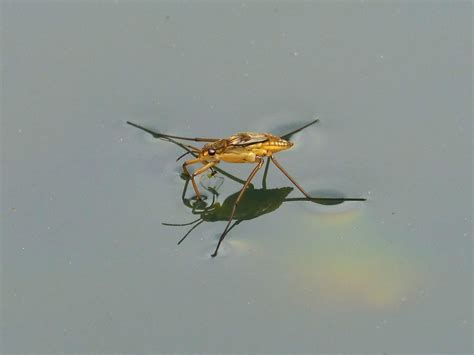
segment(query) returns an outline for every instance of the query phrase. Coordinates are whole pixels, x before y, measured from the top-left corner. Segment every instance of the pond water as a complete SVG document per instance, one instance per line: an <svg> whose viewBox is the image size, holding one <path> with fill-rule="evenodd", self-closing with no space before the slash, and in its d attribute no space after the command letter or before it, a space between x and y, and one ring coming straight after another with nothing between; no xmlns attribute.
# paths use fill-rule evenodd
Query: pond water
<svg viewBox="0 0 474 355"><path fill-rule="evenodd" d="M472 351L472 43L470 2L296 2L29 2L4 1L2 7L2 353L204 353L439 352L468 353ZM129 120L159 132L192 137L225 137L242 130L283 134L317 117L321 120L292 137L295 147L277 155L278 161L312 195L365 197L368 201L326 205L295 199L303 196L275 166L270 167L264 191L260 171L242 212L243 221L230 231L215 259L210 256L225 225L222 203L243 186L223 174L199 179L198 187L211 199L207 184L219 188L213 216L192 209L192 186L182 200L181 162L174 161L184 150L125 124ZM219 164L220 168L245 180L253 164ZM201 217L205 219L179 246L175 245L191 226L166 226L161 223L187 223Z"/></svg>

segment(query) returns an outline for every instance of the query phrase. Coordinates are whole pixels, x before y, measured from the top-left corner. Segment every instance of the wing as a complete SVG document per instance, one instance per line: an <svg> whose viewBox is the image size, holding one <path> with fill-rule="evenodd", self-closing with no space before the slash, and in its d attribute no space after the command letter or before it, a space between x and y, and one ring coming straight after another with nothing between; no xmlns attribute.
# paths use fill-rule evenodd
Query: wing
<svg viewBox="0 0 474 355"><path fill-rule="evenodd" d="M253 144L265 142L269 140L269 135L267 134L248 132L243 132L232 136L227 139L229 145L234 146L245 146Z"/></svg>

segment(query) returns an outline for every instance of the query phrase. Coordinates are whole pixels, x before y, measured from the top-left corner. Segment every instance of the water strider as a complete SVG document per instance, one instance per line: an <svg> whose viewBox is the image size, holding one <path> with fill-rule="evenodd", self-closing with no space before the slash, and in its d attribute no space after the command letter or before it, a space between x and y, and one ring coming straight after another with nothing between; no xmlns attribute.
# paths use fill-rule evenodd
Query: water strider
<svg viewBox="0 0 474 355"><path fill-rule="evenodd" d="M240 202L252 180L263 165L266 157L268 162L265 171L265 177L267 172L270 161L300 190L307 199L322 201L365 201L365 198L342 198L314 197L309 195L288 173L276 160L274 154L291 148L294 144L288 140L292 135L316 123L318 118L305 125L282 136L277 136L267 133L241 132L224 139L212 138L193 138L170 135L152 131L137 124L127 121L128 124L145 131L158 138L175 143L187 151L176 160L178 160L188 154L194 155L194 159L186 160L183 165L183 171L190 177L197 199L201 200L201 195L194 178L210 169L215 173L214 169L222 171L215 166L221 162L236 163L252 163L257 164L243 184L242 188L233 202L226 227L220 237L212 257L216 256L221 243L231 228L231 224ZM183 140L207 143L200 149L188 144L179 143L175 140ZM204 165L190 174L187 167L200 162Z"/></svg>

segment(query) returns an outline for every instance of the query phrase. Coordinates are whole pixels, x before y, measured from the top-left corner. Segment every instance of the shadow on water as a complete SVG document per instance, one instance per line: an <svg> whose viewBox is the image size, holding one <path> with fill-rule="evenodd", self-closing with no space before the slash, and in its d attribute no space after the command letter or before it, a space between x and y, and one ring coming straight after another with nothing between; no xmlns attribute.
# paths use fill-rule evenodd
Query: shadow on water
<svg viewBox="0 0 474 355"><path fill-rule="evenodd" d="M311 199L306 197L290 198L286 197L295 189L292 186L268 189L266 186L266 179L267 175L265 174L262 180L262 188L257 189L251 184L240 200L237 209L232 217L233 223L225 234L244 221L251 220L273 212L280 208L284 202L299 202L304 201L324 205L335 205L342 204L346 199L342 196L327 198L324 197ZM231 216L234 205L240 193L240 190L226 197L222 204L215 201L219 194L216 189L206 186L206 190L210 192L212 196L212 200L209 204L202 200L196 199L196 195L190 198L186 198L186 193L191 179L182 173L181 177L185 180L182 196L182 200L184 205L191 209L192 213L200 218L187 223L161 223L166 226L192 226L178 242L180 245L192 231L204 222L209 222L228 221ZM238 178L224 171L228 177L237 182L242 182ZM338 192L333 195L340 195Z"/></svg>

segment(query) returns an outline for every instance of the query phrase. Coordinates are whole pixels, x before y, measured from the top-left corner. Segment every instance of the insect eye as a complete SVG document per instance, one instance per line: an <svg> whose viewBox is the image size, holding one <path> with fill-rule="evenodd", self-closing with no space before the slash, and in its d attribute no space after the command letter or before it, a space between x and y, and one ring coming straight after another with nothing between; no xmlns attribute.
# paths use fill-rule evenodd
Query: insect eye
<svg viewBox="0 0 474 355"><path fill-rule="evenodd" d="M211 156L215 155L216 151L215 150L211 148L211 149L208 150L208 154Z"/></svg>

